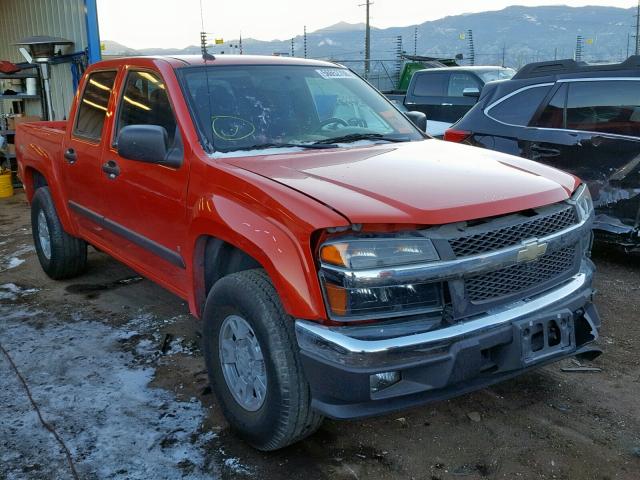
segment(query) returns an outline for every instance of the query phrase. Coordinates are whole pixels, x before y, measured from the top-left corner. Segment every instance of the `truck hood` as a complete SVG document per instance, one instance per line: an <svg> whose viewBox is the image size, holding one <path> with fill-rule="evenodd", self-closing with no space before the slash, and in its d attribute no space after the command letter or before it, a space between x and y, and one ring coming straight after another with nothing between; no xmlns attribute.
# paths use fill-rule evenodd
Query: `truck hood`
<svg viewBox="0 0 640 480"><path fill-rule="evenodd" d="M352 223L365 224L397 223L404 224L437 225L510 213L566 200L580 183L576 177L550 167L523 159L487 150L431 139L422 141L325 150L307 150L291 153L220 158L221 161L271 179L309 196L341 213Z"/></svg>

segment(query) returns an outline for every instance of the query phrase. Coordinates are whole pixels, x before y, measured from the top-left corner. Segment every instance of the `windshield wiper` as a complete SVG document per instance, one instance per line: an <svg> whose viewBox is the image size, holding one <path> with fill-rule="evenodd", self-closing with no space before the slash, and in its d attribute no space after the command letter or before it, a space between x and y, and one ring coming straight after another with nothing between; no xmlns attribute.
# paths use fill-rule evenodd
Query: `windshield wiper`
<svg viewBox="0 0 640 480"><path fill-rule="evenodd" d="M238 151L246 151L267 149L274 148L301 148L320 149L333 148L333 145L322 144L312 143L265 143L244 147L240 147L234 150L230 150L227 152Z"/></svg>
<svg viewBox="0 0 640 480"><path fill-rule="evenodd" d="M381 140L391 142L405 142L411 140L407 137L393 137L375 133L355 133L337 137L329 138L314 142L314 145L321 145L353 142L363 140Z"/></svg>

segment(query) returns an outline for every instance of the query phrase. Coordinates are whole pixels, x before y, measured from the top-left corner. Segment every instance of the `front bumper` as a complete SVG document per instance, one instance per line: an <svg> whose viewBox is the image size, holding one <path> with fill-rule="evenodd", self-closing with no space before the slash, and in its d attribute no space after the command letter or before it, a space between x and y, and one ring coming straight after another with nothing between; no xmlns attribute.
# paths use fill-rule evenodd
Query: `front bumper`
<svg viewBox="0 0 640 480"><path fill-rule="evenodd" d="M518 375L532 368L589 350L588 344L598 337L600 319L591 301L593 294L591 286L593 267L590 261L586 261L579 272L561 285L535 297L510 304L458 324L418 334L386 336L384 331L379 331L379 338L359 338L344 328L333 328L302 320L296 320L296 333L305 372L311 387L314 408L329 417L343 419L372 416L452 397L490 385ZM400 371L401 381L376 393L371 392L370 375L389 371ZM549 335L552 328L558 335Z"/></svg>

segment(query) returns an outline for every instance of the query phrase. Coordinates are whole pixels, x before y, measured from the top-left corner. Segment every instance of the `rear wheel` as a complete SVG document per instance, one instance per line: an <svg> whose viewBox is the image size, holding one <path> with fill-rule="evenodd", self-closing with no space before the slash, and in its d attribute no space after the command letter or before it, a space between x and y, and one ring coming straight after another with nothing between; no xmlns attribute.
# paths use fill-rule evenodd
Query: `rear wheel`
<svg viewBox="0 0 640 480"><path fill-rule="evenodd" d="M31 219L33 239L39 261L46 274L53 279L63 279L75 277L85 271L87 259L87 244L82 240L68 234L63 228L56 211L49 188L45 186L37 189L32 200L31 211Z"/></svg>
<svg viewBox="0 0 640 480"><path fill-rule="evenodd" d="M260 450L275 450L296 442L313 433L321 424L322 416L312 410L309 386L303 372L297 348L293 320L284 311L276 291L266 273L261 268L232 274L219 280L210 291L204 313L204 352L211 383L226 418L241 437Z"/></svg>

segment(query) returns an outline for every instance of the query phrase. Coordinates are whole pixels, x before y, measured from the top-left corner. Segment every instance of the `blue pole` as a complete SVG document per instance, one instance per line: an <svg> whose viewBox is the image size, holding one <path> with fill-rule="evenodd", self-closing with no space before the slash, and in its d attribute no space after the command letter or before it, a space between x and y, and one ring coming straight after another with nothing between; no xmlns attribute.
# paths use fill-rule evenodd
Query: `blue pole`
<svg viewBox="0 0 640 480"><path fill-rule="evenodd" d="M85 12L87 36L88 54L88 63L91 64L101 60L100 38L99 31L97 7L96 0L85 0Z"/></svg>

